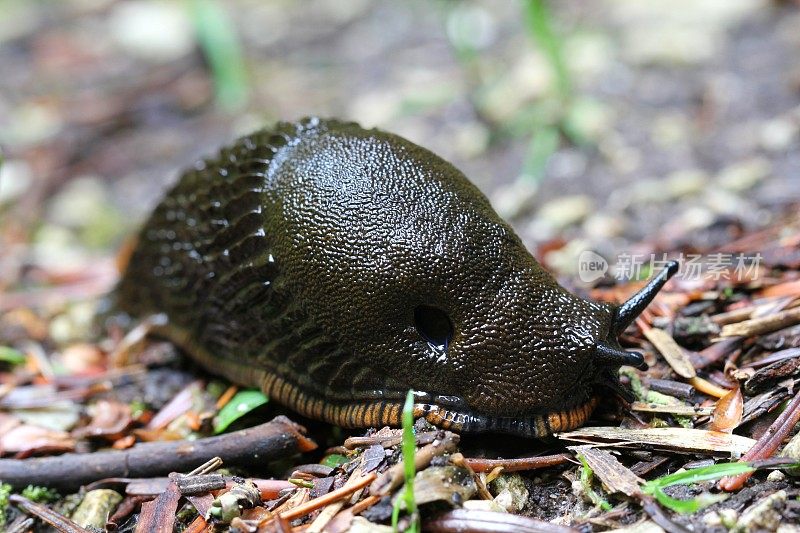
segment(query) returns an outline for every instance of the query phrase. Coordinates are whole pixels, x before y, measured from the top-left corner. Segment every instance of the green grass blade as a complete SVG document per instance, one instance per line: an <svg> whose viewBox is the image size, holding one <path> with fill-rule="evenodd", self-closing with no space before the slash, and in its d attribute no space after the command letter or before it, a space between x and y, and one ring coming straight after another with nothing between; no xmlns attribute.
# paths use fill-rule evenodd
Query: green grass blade
<svg viewBox="0 0 800 533"><path fill-rule="evenodd" d="M673 498L664 493L662 489L658 487L653 494L658 503L668 508L673 511L684 514L690 514L698 511L713 504L724 500L728 498L728 494L719 494L715 495L707 493L698 496L694 498L683 500Z"/></svg>
<svg viewBox="0 0 800 533"><path fill-rule="evenodd" d="M529 34L539 44L553 71L555 78L557 91L563 100L570 100L572 96L572 80L564 59L562 43L560 38L555 32L552 25L552 16L545 0L527 0L525 8L526 25Z"/></svg>
<svg viewBox="0 0 800 533"><path fill-rule="evenodd" d="M647 493L652 493L657 489L662 489L673 485L684 484L684 485L719 479L726 476L731 476L754 471L756 469L746 463L737 462L735 463L721 463L702 468L694 469L668 475L646 482L643 486L643 490Z"/></svg>
<svg viewBox="0 0 800 533"><path fill-rule="evenodd" d="M247 74L244 58L235 26L225 10L217 0L189 0L189 11L200 46L209 63L213 76L218 104L228 110L239 109L246 104L248 95Z"/></svg>
<svg viewBox="0 0 800 533"><path fill-rule="evenodd" d="M404 493L395 500L392 516L392 525L394 532L398 530L399 515L401 502L405 503L405 508L412 518L410 526L406 531L416 533L420 530L419 518L414 493L414 479L416 474L415 463L416 443L414 433L414 421L413 416L414 398L413 391L409 389L404 405L402 417L402 448L404 471Z"/></svg>
<svg viewBox="0 0 800 533"><path fill-rule="evenodd" d="M3 362L15 365L24 363L26 360L26 356L22 353L17 350L10 347L4 346L0 346L0 362Z"/></svg>

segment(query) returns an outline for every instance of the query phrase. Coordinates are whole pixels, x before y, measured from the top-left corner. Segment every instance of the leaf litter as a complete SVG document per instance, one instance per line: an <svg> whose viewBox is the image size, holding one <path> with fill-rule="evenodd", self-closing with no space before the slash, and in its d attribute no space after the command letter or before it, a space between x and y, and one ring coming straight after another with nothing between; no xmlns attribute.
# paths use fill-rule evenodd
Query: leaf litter
<svg viewBox="0 0 800 533"><path fill-rule="evenodd" d="M69 311L70 304L18 307L0 315L0 330L15 333L1 339L3 387L0 397L0 477L12 493L3 509L5 518L19 521L26 514L63 531L85 531L87 526L133 527L138 531L171 531L176 523L190 530L285 531L336 531L381 526L412 531L418 518L427 530L452 531L474 522L502 531L561 531L576 527L625 526L642 519L667 531L719 522L743 530L781 518L791 520L794 507L785 503L799 492L794 481L800 459L793 431L800 417L800 332L796 313L800 300L797 272L778 264L765 264L758 279L705 281L700 290L676 279L623 337L626 345L643 351L651 367L646 372L624 367L620 372L637 396L632 404L608 402L588 425L542 442L520 442L511 450L407 420L403 429L382 428L345 436L316 431L313 438L341 444L319 452L304 428L282 416L264 424L262 415L278 409L259 391L243 390L187 369L148 334L148 326L131 325L127 332L112 328L95 342L90 331L62 345L51 337L48 325ZM77 506L31 499L37 485L57 487L65 496L84 486ZM593 288L592 296L601 300L620 299L637 284ZM730 497L767 482L778 484L770 495L755 493L744 502ZM172 395L148 396L149 380L166 376ZM247 432L258 434L262 458L240 451L248 445ZM546 486L551 489L549 507L535 504ZM774 249L781 244L766 237L760 249ZM49 288L48 303L60 288L56 283ZM685 329L693 319L702 329ZM796 220L784 226L798 231Z"/></svg>

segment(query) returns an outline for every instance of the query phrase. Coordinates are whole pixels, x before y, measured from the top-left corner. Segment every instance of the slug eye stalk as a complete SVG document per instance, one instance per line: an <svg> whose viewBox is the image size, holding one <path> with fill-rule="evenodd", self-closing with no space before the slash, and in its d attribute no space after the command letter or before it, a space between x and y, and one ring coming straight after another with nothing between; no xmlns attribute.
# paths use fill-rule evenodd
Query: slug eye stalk
<svg viewBox="0 0 800 533"><path fill-rule="evenodd" d="M622 333L651 302L656 295L667 282L679 269L679 263L676 261L670 261L661 272L651 280L646 286L641 289L617 309L612 330L613 336L615 337Z"/></svg>
<svg viewBox="0 0 800 533"><path fill-rule="evenodd" d="M612 366L627 365L642 369L647 368L642 355L636 352L625 351L618 344L616 339L650 303L659 291L674 274L678 271L679 265L677 261L668 262L666 267L645 286L617 309L608 341L598 343L595 350L596 362Z"/></svg>

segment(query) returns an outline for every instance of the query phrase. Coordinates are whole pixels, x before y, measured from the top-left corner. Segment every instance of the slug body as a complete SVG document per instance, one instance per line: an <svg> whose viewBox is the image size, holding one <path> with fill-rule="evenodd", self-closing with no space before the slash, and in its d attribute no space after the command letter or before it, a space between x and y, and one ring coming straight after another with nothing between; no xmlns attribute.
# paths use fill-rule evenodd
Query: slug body
<svg viewBox="0 0 800 533"><path fill-rule="evenodd" d="M186 172L145 224L117 292L119 307L137 317L161 313L168 319L159 330L207 368L245 386L260 386L269 396L304 415L348 427L398 425L406 390L416 391L415 413L442 427L468 432L489 431L539 437L583 424L596 404L599 388L619 389L615 369L622 364L642 365L641 355L623 351L615 338L649 302L675 269L673 264L622 307L585 301L564 290L534 259L508 225L494 212L485 196L449 163L401 137L349 123L312 118L253 133Z"/></svg>

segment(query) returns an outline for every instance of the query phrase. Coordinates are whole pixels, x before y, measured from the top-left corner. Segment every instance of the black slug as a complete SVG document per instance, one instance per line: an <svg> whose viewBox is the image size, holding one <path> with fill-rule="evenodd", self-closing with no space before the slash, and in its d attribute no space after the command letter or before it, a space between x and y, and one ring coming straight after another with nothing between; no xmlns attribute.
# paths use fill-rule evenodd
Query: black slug
<svg viewBox="0 0 800 533"><path fill-rule="evenodd" d="M250 134L184 173L144 226L116 293L119 307L135 316L161 313L167 320L158 330L211 371L246 386L258 386L273 399L306 416L347 427L398 425L406 390L416 392L415 414L438 426L464 432L498 432L537 437L577 427L586 421L603 390L621 390L615 371L622 364L642 366L642 355L622 350L616 337L646 306L678 267L673 262L630 300L618 307L584 300L566 291L537 263L508 225L495 213L485 196L448 162L399 136L349 123L311 118Z"/></svg>

